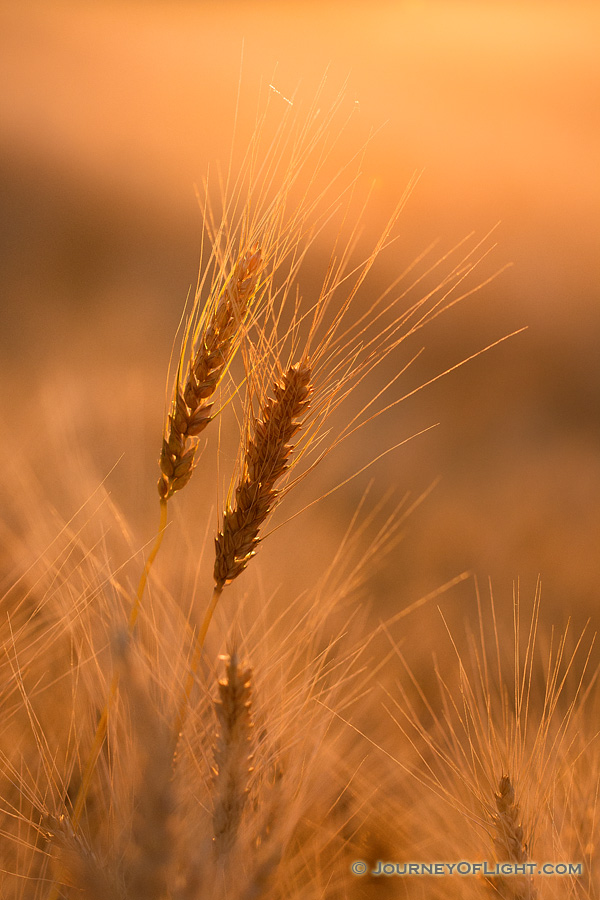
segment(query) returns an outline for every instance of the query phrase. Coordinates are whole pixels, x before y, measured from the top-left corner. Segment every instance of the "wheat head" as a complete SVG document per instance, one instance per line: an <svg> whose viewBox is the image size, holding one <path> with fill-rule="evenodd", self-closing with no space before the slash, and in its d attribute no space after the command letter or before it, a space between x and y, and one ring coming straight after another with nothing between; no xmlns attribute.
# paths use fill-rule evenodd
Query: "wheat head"
<svg viewBox="0 0 600 900"><path fill-rule="evenodd" d="M186 379L183 384L177 379L159 461L161 473L158 483L158 491L161 499L166 500L188 483L193 473L198 437L212 419L212 397L227 368L236 347L244 321L257 290L262 268L262 254L257 244L240 256L232 275L216 304L205 319L200 334L196 336L196 346L188 363Z"/></svg>
<svg viewBox="0 0 600 900"><path fill-rule="evenodd" d="M494 818L494 843L499 862L526 863L528 857L523 828L520 822L520 810L515 798L515 791L509 775L503 775L500 779L495 798L497 813ZM498 895L507 900L535 900L537 893L532 884L530 876L517 874L508 878L500 876L490 879L490 883Z"/></svg>
<svg viewBox="0 0 600 900"><path fill-rule="evenodd" d="M247 439L242 476L235 490L234 503L226 509L221 529L215 540L214 580L217 590L233 580L245 569L255 552L260 527L274 507L277 499L276 481L285 473L292 452L291 439L301 426L299 420L307 411L311 394L311 367L306 361L290 367L279 382L272 385L273 396L266 399Z"/></svg>
<svg viewBox="0 0 600 900"><path fill-rule="evenodd" d="M240 663L237 651L233 649L226 657L226 675L219 682L219 698L215 704L219 727L214 753L215 765L213 819L214 846L217 859L223 860L235 844L248 792L248 779L250 771L252 737L251 690L252 670L243 667Z"/></svg>

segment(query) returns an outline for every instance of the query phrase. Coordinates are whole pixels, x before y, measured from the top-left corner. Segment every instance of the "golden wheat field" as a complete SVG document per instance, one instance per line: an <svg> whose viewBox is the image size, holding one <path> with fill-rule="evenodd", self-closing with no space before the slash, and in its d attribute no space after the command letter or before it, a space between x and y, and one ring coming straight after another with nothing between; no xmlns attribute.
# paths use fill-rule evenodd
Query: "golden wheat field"
<svg viewBox="0 0 600 900"><path fill-rule="evenodd" d="M0 131L2 318L0 337L0 900L198 900L412 898L597 898L600 894L600 703L597 648L600 516L600 404L598 274L600 16L596 4L555 2L239 3L233 2L0 3Z"/></svg>

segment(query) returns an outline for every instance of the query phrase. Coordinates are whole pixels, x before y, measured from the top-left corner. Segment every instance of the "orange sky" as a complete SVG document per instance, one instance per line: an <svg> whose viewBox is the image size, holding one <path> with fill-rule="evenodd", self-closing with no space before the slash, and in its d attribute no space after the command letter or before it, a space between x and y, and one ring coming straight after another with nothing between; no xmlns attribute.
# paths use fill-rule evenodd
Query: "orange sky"
<svg viewBox="0 0 600 900"><path fill-rule="evenodd" d="M564 240L571 251L591 243L600 194L599 54L600 7L573 3L460 3L438 2L261 4L257 3L56 3L3 4L0 34L0 149L4 155L42 159L79 177L170 207L189 201L193 184L203 175L207 161L227 155L243 46L243 80L252 99L260 82L274 80L283 93L291 93L301 81L309 94L328 66L332 88L348 76L350 93L359 102L365 129L384 128L366 163L383 196L399 194L413 170L425 168L418 204L443 227L504 221L509 232L527 232L542 225L556 232L560 218L565 220ZM557 232L547 236L560 253Z"/></svg>

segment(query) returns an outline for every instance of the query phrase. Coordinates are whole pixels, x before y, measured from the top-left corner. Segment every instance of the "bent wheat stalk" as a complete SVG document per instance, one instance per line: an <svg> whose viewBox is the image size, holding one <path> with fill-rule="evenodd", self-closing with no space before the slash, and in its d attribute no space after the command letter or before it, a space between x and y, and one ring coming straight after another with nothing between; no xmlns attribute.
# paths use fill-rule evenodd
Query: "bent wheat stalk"
<svg viewBox="0 0 600 900"><path fill-rule="evenodd" d="M149 572L161 545L167 522L167 503L170 497L188 483L193 473L199 435L215 416L211 412L213 404L211 400L229 365L240 342L243 326L258 291L263 265L263 257L258 244L254 244L247 252L240 254L233 271L215 301L214 296L209 297L193 335L185 382L181 383L180 376L186 351L186 340L183 341L170 412L159 459L161 475L157 484L161 511L158 535L144 567L139 583L135 602L130 615L129 626L130 634L135 626ZM188 325L188 332L195 314L194 306Z"/></svg>

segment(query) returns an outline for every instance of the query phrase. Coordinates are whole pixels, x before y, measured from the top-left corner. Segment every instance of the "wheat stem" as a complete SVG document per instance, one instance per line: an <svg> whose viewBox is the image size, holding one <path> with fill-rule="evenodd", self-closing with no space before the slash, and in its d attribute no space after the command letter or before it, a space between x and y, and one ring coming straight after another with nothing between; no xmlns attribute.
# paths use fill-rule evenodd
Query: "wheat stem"
<svg viewBox="0 0 600 900"><path fill-rule="evenodd" d="M195 640L193 654L179 706L174 732L176 744L177 743L185 724L190 697L194 684L202 653L207 632L215 609L223 589L215 587L201 626Z"/></svg>
<svg viewBox="0 0 600 900"><path fill-rule="evenodd" d="M78 829L89 791L96 764L106 736L108 726L109 712L117 694L119 682L119 674L117 671L112 678L107 699L100 716L75 800L70 818L72 829L76 833ZM138 619L143 595L150 570L161 546L167 523L167 499L160 498L160 516L158 532L155 542L143 568L139 582L135 600L131 610L128 622L128 634L132 634ZM57 900L60 895L57 885L53 884L47 900Z"/></svg>
<svg viewBox="0 0 600 900"><path fill-rule="evenodd" d="M128 626L130 635L135 627L141 606L142 599L150 570L159 551L163 540L167 523L168 511L166 499L161 498L160 503L160 515L159 526L157 536L154 544L147 559L140 577L135 601L130 614Z"/></svg>
<svg viewBox="0 0 600 900"><path fill-rule="evenodd" d="M119 675L117 671L112 679L107 701L102 711L96 730L91 750L86 765L79 790L75 801L71 820L73 827L77 828L84 807L96 762L106 735L109 711L117 692L119 680ZM160 507L160 520L157 538L145 564L140 580L135 601L130 614L128 625L128 631L130 635L133 633L139 614L143 592L146 584L149 572L162 543L167 522L167 500L161 500Z"/></svg>

